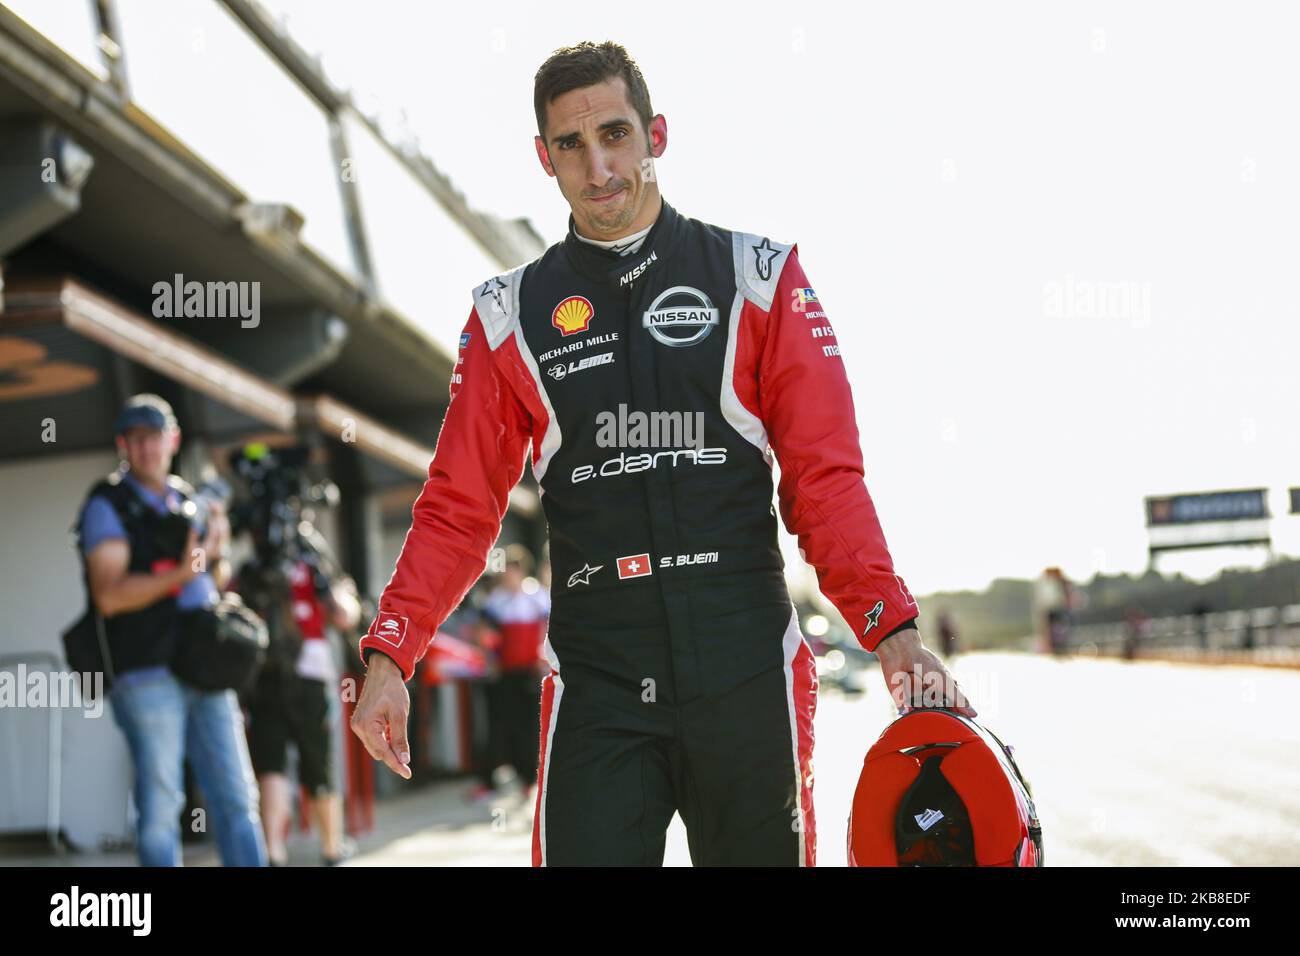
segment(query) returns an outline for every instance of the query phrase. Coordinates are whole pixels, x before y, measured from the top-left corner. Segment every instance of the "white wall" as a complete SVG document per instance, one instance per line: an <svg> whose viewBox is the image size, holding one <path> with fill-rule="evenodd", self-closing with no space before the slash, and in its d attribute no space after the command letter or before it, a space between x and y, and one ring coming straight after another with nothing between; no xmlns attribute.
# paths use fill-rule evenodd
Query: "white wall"
<svg viewBox="0 0 1300 956"><path fill-rule="evenodd" d="M116 454L107 452L54 457L0 466L0 526L3 530L0 561L0 658L39 652L53 653L63 660L60 632L84 610L85 602L79 562L68 530L92 481L116 467ZM102 839L128 839L127 798L130 786L130 759L126 745L106 703L92 708L62 710L61 815L65 831L76 846L96 847ZM0 829L38 828L45 819L48 710L0 708L0 776L6 781L0 789Z"/></svg>

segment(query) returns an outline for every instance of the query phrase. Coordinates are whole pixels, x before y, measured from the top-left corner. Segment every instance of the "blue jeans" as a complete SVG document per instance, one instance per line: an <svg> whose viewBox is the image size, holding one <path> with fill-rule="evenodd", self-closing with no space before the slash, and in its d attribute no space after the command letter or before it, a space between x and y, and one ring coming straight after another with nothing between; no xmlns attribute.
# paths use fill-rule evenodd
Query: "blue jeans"
<svg viewBox="0 0 1300 956"><path fill-rule="evenodd" d="M260 822L258 792L248 752L240 708L234 691L203 692L182 684L166 667L124 672L109 693L114 719L125 735L132 754L134 770L134 792L139 816L137 842L142 866L181 866L180 816L185 806L183 763L187 756L201 790L224 866L266 866L267 858Z"/></svg>

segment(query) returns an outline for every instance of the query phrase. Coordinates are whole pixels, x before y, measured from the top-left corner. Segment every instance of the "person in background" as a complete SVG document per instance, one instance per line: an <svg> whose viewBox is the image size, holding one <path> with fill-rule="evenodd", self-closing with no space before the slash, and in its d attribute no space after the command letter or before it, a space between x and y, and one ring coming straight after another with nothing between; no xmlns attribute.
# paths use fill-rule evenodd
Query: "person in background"
<svg viewBox="0 0 1300 956"><path fill-rule="evenodd" d="M1196 624L1196 632L1198 644L1202 651L1207 651L1209 647L1208 617L1211 610L1209 604L1200 600L1194 607L1192 611Z"/></svg>
<svg viewBox="0 0 1300 956"><path fill-rule="evenodd" d="M958 634L955 620L950 610L946 607L940 609L938 617L938 626L940 638L940 648L943 658L951 658L957 654L959 649Z"/></svg>
<svg viewBox="0 0 1300 956"><path fill-rule="evenodd" d="M1041 650L1048 651L1055 656L1062 656L1067 652L1072 621L1072 611L1080 603L1071 584L1059 567L1048 567L1034 586L1034 610L1035 622Z"/></svg>
<svg viewBox="0 0 1300 956"><path fill-rule="evenodd" d="M487 684L489 740L487 758L482 765L480 786L470 793L474 800L488 799L495 791L495 769L504 764L511 766L525 796L536 781L540 734L540 683L542 676L542 649L550 607L549 592L534 578L528 576L534 561L525 547L513 543L506 548L506 566L499 583L490 591L482 610L483 621L496 632L496 676Z"/></svg>
<svg viewBox="0 0 1300 956"><path fill-rule="evenodd" d="M222 861L227 866L266 866L266 854L258 819L258 798L235 691L201 691L180 682L167 667L181 632L183 613L217 602L219 588L230 575L225 555L230 527L221 503L210 502L204 535L192 524L182 547L174 548L163 542L193 490L170 470L182 436L171 406L158 395L143 393L127 399L115 424L116 444L125 465L92 488L78 521L79 548L84 556L89 594L104 622L113 677L108 695L114 718L127 740L134 768L133 790L137 812L137 850L142 866L182 865L180 817L186 803L183 766L187 758L201 788Z"/></svg>
<svg viewBox="0 0 1300 956"><path fill-rule="evenodd" d="M287 834L292 820L293 792L287 771L287 746L292 740L298 755L298 779L310 794L310 806L319 829L323 865L336 866L356 851L343 832L342 800L334 782L334 764L339 702L339 676L326 629L328 624L345 631L357 626L361 614L355 585L349 576L332 582L301 557L280 560L267 546L265 533L254 530L255 556L241 568L232 588L267 620L272 650L248 701L252 758L261 792L263 828L271 866L287 865Z"/></svg>
<svg viewBox="0 0 1300 956"><path fill-rule="evenodd" d="M1150 626L1150 618L1140 607L1130 606L1125 613L1125 634L1122 649L1122 657L1126 660L1132 660L1136 659L1142 638L1146 636Z"/></svg>

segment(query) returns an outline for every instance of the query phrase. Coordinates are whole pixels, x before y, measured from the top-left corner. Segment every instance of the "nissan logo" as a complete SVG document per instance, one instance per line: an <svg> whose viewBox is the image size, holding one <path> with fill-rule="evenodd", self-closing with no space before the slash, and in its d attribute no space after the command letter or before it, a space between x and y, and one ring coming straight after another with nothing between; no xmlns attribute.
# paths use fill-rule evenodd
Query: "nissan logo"
<svg viewBox="0 0 1300 956"><path fill-rule="evenodd" d="M676 286L665 290L657 296L643 315L643 325L656 341L670 347L683 347L695 345L707 337L720 320L719 312L705 293L692 287Z"/></svg>

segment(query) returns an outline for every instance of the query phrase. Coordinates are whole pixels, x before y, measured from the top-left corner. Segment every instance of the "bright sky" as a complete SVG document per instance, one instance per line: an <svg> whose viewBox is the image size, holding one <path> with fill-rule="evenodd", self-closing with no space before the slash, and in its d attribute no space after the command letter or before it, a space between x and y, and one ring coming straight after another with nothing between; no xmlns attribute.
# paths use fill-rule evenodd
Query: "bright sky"
<svg viewBox="0 0 1300 956"><path fill-rule="evenodd" d="M477 207L508 217L527 216L550 243L562 238L569 210L533 155L532 75L552 49L584 39L622 41L643 67L655 109L667 116L669 147L656 168L664 197L687 216L799 243L805 268L838 334L856 398L868 478L898 569L916 592L983 586L997 576L1034 576L1051 563L1077 578L1145 567L1144 495L1261 486L1273 488L1274 538L1282 552L1300 554L1300 517L1287 517L1283 489L1300 483L1300 337L1295 279L1300 258L1300 59L1293 48L1300 12L1285 3L894 4L661 2L595 9L590 4L501 2L462 5L383 1L266 0L307 48L322 50L328 70L387 110L403 109L424 148ZM1204 573L1251 556L1222 553L1163 558L1161 567ZM484 278L466 267L455 294Z"/></svg>
<svg viewBox="0 0 1300 956"><path fill-rule="evenodd" d="M837 331L856 396L868 477L898 567L915 591L983 585L998 575L1033 576L1052 563L1079 577L1145 567L1144 495L1225 488L1300 485L1300 337L1295 279L1300 258L1300 61L1292 44L1300 13L1284 4L1016 4L668 3L619 5L501 3L456 5L369 1L365 5L275 0L293 30L391 107L401 104L425 147L480 209L529 217L549 242L563 237L568 207L533 155L532 77L551 50L584 39L617 39L637 58L669 131L669 147L656 167L664 197L689 216L799 242L806 269ZM1235 554L1161 558L1163 567L1204 573ZM1299 517L1274 522L1279 547L1300 553ZM1108 289L1110 306L1088 312L1086 294Z"/></svg>

